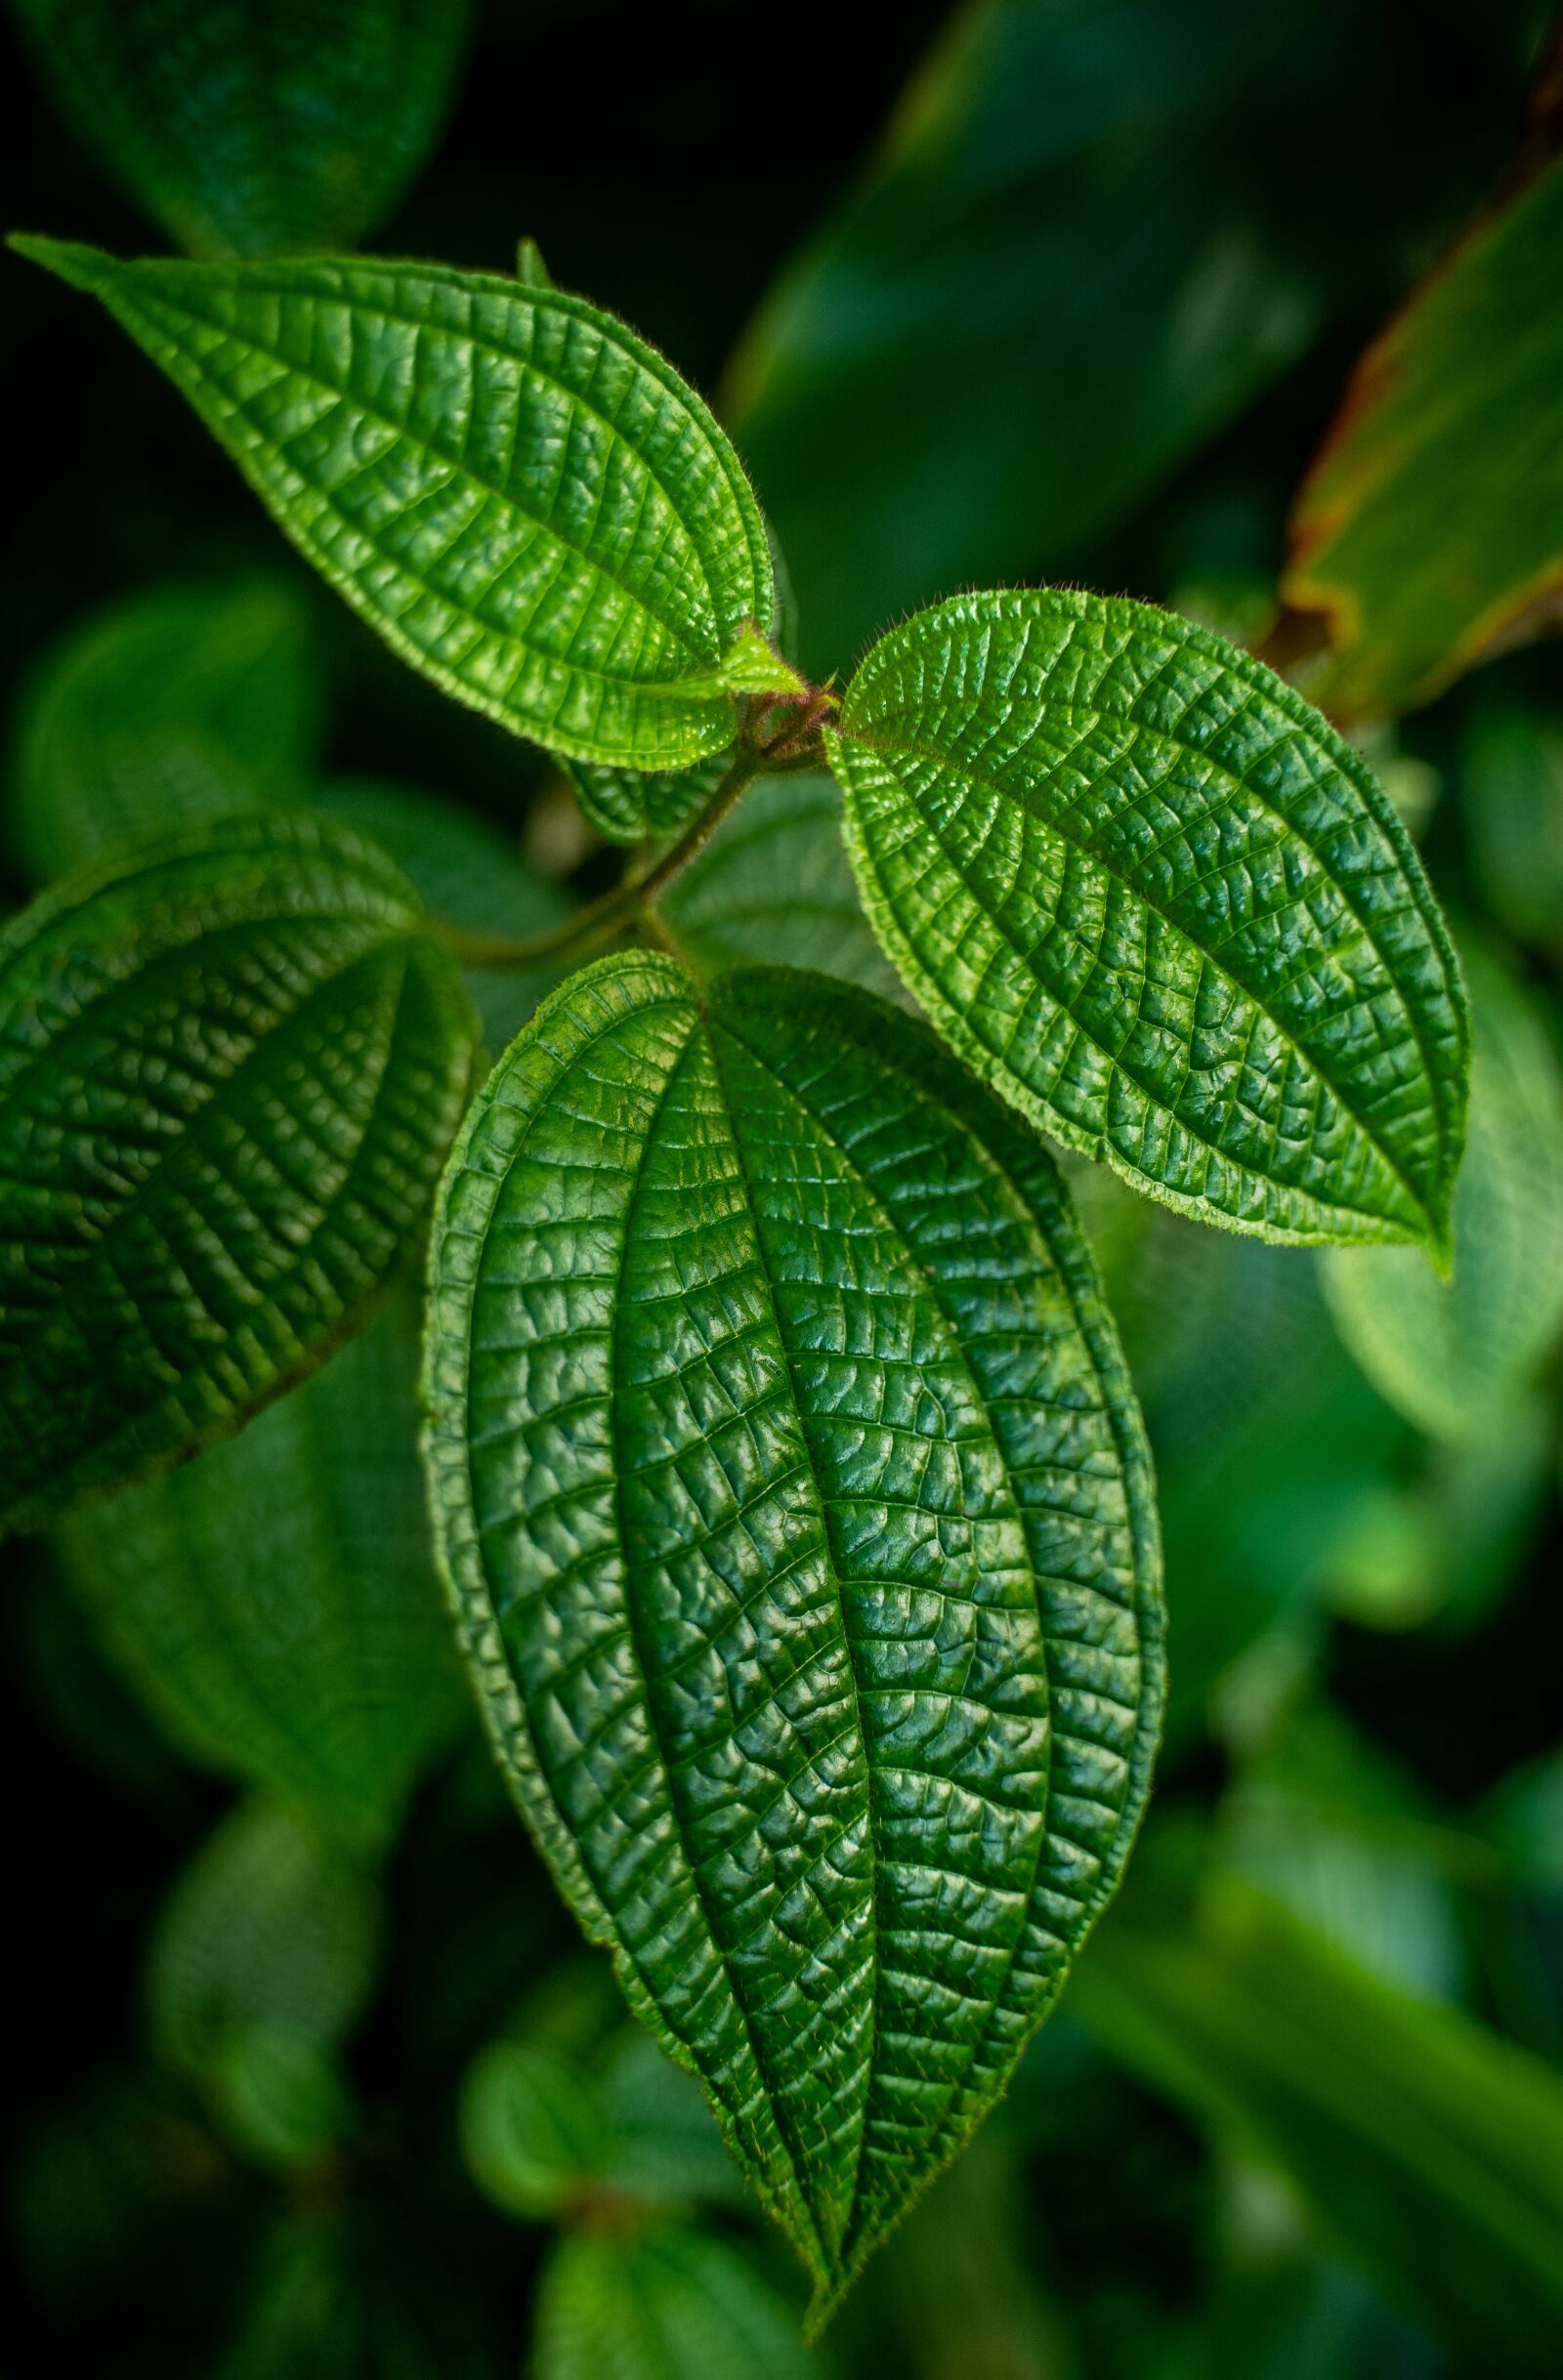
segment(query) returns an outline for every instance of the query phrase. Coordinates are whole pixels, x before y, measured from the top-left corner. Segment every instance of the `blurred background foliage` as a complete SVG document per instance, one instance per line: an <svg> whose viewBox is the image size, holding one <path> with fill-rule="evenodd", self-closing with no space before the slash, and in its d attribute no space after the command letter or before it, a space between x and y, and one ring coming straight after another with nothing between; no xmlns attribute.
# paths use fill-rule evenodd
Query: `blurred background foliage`
<svg viewBox="0 0 1563 2380"><path fill-rule="evenodd" d="M804 661L838 669L897 611L968 581L1052 577L1170 603L1261 647L1347 719L1407 817L1459 929L1476 1016L1472 1148L1458 1190L1455 1285L1401 1250L1306 1257L1202 1232L1072 1166L1151 1423L1166 1530L1172 1698L1156 1804L1126 1888L996 2116L873 2267L820 2352L797 2344L798 2279L747 2202L695 2088L626 2020L602 1961L581 1949L489 1768L450 1657L419 1504L410 1300L233 1441L19 1552L1 1615L20 2003L4 2207L19 2374L479 2380L528 2367L552 2380L1455 2380L1563 2368L1563 1716L1557 1357L1563 1319L1563 669L1544 628L1563 570L1563 85L1541 0L913 0L893 14L798 4L756 29L729 6L601 1L13 0L0 71L6 220L132 251L171 238L202 251L350 240L505 271L530 234L557 278L623 313L721 400L796 582ZM7 265L3 379L14 409L0 650L10 730L1 858L8 900L164 822L278 802L329 805L389 847L441 913L481 933L545 926L617 865L542 762L402 672L296 564L166 387L42 277ZM826 781L762 786L676 891L677 928L705 958L790 955L887 986L846 874ZM496 1049L546 985L482 974L472 983ZM1405 300L1483 209L1452 271Z"/></svg>

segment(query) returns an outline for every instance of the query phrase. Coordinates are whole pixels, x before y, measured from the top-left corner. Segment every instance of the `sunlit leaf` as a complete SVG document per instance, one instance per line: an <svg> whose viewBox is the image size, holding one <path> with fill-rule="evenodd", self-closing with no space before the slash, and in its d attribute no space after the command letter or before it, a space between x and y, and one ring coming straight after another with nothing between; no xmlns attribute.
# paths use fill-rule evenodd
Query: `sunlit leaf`
<svg viewBox="0 0 1563 2380"><path fill-rule="evenodd" d="M1198 1218L1277 1240L1423 1240L1442 1253L1463 1128L1467 1033L1456 964L1427 883L1392 809L1365 768L1323 719L1267 670L1212 634L1142 605L1064 591L962 596L916 616L876 645L851 683L826 749L845 791L848 844L870 919L907 982L951 1045L1015 1106L1072 1148L1105 1159L1137 1188Z"/></svg>
<svg viewBox="0 0 1563 2380"><path fill-rule="evenodd" d="M764 525L739 463L709 411L655 351L585 300L491 275L365 258L229 266L118 261L92 249L25 238L20 251L98 298L182 390L305 556L399 654L451 695L569 758L675 770L725 749L737 731L736 697L801 689L796 674L770 649L776 592Z"/></svg>
<svg viewBox="0 0 1563 2380"><path fill-rule="evenodd" d="M386 216L430 153L447 110L471 15L469 0L16 0L62 108L123 183L180 244L197 254L260 256L353 244Z"/></svg>
<svg viewBox="0 0 1563 2380"><path fill-rule="evenodd" d="M431 1260L427 1455L437 1528L487 1724L533 1827L587 1932L610 1944L634 2006L707 2085L738 2159L810 2266L820 2319L889 2226L982 2118L1114 1886L1142 1806L1160 1698L1158 1559L1147 1464L1131 1391L1061 1184L1041 1148L906 1017L853 988L779 970L721 977L703 1008L681 968L639 954L590 968L547 1003L482 1094L447 1174Z"/></svg>
<svg viewBox="0 0 1563 2380"><path fill-rule="evenodd" d="M1323 613L1332 650L1325 675L1309 689L1339 714L1396 712L1424 702L1499 642L1509 643L1563 612L1563 305L1556 265L1563 238L1563 160L1557 160L1465 239L1361 359L1334 426L1298 497L1283 592L1296 610Z"/></svg>

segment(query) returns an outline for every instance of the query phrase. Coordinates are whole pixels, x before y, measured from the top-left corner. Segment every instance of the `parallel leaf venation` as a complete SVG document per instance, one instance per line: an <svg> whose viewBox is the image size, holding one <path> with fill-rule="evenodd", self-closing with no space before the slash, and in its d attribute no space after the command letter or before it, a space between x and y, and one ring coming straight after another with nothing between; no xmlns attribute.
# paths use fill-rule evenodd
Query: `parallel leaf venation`
<svg viewBox="0 0 1563 2380"><path fill-rule="evenodd" d="M547 1005L491 1082L451 1163L433 1253L429 1459L439 1529L480 1691L524 1806L577 1910L617 1951L631 1996L709 2086L734 2147L830 2297L992 2101L1117 1874L1142 1802L1159 1700L1158 1560L1146 1459L1131 1393L1051 1162L914 1024L845 987L770 971L725 978L704 1013L681 969L641 955L603 963Z"/></svg>
<svg viewBox="0 0 1563 2380"><path fill-rule="evenodd" d="M1425 1238L1442 1248L1463 1130L1468 1031L1456 963L1425 879L1388 802L1352 751L1281 680L1216 637L1142 605L1053 591L954 599L884 638L853 681L829 753L847 795L848 842L874 925L911 988L954 1045L1017 1106L1076 1148L1110 1161L1142 1189L1208 1219L1273 1238Z"/></svg>

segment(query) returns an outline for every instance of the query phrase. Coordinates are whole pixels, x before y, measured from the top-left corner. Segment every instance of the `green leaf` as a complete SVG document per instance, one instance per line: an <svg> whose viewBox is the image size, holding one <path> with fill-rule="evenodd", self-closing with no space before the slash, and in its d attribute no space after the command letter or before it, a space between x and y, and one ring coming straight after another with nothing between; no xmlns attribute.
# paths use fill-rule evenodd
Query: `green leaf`
<svg viewBox="0 0 1563 2380"><path fill-rule="evenodd" d="M1415 1251L1331 1251L1322 1262L1331 1313L1349 1349L1386 1399L1431 1436L1457 1441L1512 1431L1527 1392L1563 1327L1563 1073L1545 1026L1519 986L1483 953L1467 947L1463 958L1471 991L1474 1040L1469 1146L1454 1199L1455 1278L1442 1283Z"/></svg>
<svg viewBox="0 0 1563 2380"><path fill-rule="evenodd" d="M1563 159L1558 159L1467 237L1368 351L1347 389L1337 420L1297 499L1283 593L1296 610L1322 613L1333 650L1324 678L1309 689L1340 716L1396 712L1425 702L1500 642L1511 644L1556 617L1563 603L1563 306L1556 262L1563 241Z"/></svg>
<svg viewBox="0 0 1563 2380"><path fill-rule="evenodd" d="M887 996L900 989L864 914L841 837L841 800L834 782L823 772L760 778L705 847L666 889L656 904L696 965L710 970L744 962L769 962L782 951L793 965L842 977Z"/></svg>
<svg viewBox="0 0 1563 2380"><path fill-rule="evenodd" d="M1290 2177L1306 2198L1319 2228L1416 2315L1474 2350L1481 2369L1551 2371L1563 2317L1563 2085L1553 2070L1454 2010L1410 1998L1362 1971L1236 1877L1213 1877L1192 1925L1183 1913L1158 1924L1122 1921L1105 1931L1071 1989L1070 2005L1116 2057Z"/></svg>
<svg viewBox="0 0 1563 2380"><path fill-rule="evenodd" d="M39 882L87 866L116 850L201 820L302 798L313 765L318 731L319 689L307 618L294 591L282 581L155 589L94 618L50 657L30 693L21 721L14 812L14 836L28 873Z"/></svg>
<svg viewBox="0 0 1563 2380"><path fill-rule="evenodd" d="M447 1172L431 1257L426 1454L438 1538L487 1722L520 1802L587 1933L611 1945L629 1999L678 2060L701 2074L739 2164L809 2264L822 2319L890 2224L982 2120L1117 1880L1144 1800L1161 1696L1159 1563L1147 1452L1111 1324L1052 1161L911 1020L851 988L784 970L727 975L702 1009L683 969L644 953L601 962L548 1001L481 1095Z"/></svg>
<svg viewBox="0 0 1563 2380"><path fill-rule="evenodd" d="M1140 604L1060 591L962 596L916 616L876 645L852 681L826 750L845 790L848 844L870 920L908 985L953 1047L1017 1107L1071 1148L1109 1163L1135 1187L1199 1219L1273 1240L1421 1240L1443 1255L1463 1122L1468 1039L1457 972L1436 905L1405 832L1366 768L1315 711L1264 667L1212 634Z"/></svg>
<svg viewBox="0 0 1563 2380"><path fill-rule="evenodd" d="M381 1836L397 1818L415 1775L450 1735L462 1713L460 1682L432 1559L416 1466L417 1311L410 1295L399 1294L385 1314L303 1387L271 1407L246 1429L167 1477L72 1516L59 1541L69 1577L98 1618L106 1647L175 1741L200 1762L304 1803L317 1823L356 1838Z"/></svg>
<svg viewBox="0 0 1563 2380"><path fill-rule="evenodd" d="M794 2316L725 2242L668 2226L635 2234L578 2233L559 2246L545 2273L538 2295L534 2373L540 2380L819 2380L820 2365L798 2340Z"/></svg>
<svg viewBox="0 0 1563 2380"><path fill-rule="evenodd" d="M606 840L625 844L674 837L714 793L728 771L728 757L720 754L688 770L647 772L580 761L561 763L586 820Z"/></svg>
<svg viewBox="0 0 1563 2380"><path fill-rule="evenodd" d="M259 256L353 244L389 214L433 148L450 104L471 12L464 0L17 0L62 110L177 242L197 254Z"/></svg>
<svg viewBox="0 0 1563 2380"><path fill-rule="evenodd" d="M956 9L901 99L869 170L768 295L739 351L723 403L796 570L811 668L834 667L880 625L950 587L1046 575L1077 578L1092 548L1289 367L1340 309L1388 303L1410 246L1472 202L1518 113L1520 72L1503 56L1492 10L1441 17L1435 77L1384 0L971 0ZM1304 207L1277 159L1318 158Z"/></svg>
<svg viewBox="0 0 1563 2380"><path fill-rule="evenodd" d="M1537 707L1493 705L1478 709L1465 737L1460 759L1462 823L1487 907L1511 933L1537 949L1563 958L1563 724Z"/></svg>
<svg viewBox="0 0 1563 2380"><path fill-rule="evenodd" d="M237 1428L356 1327L395 1271L419 1221L467 1094L474 1023L451 959L422 932L412 888L367 844L316 820L281 814L225 821L43 896L0 937L0 1528L33 1527L74 1500L149 1475Z"/></svg>
<svg viewBox="0 0 1563 2380"><path fill-rule="evenodd" d="M589 2078L543 2051L527 2043L500 2041L483 2052L466 2077L461 2100L462 2144L468 2167L487 2196L508 2213L526 2220L543 2220L568 2211L598 2180L608 2160L611 2128Z"/></svg>
<svg viewBox="0 0 1563 2380"><path fill-rule="evenodd" d="M655 351L583 299L490 275L369 259L226 266L119 262L91 249L27 238L13 244L76 287L96 295L185 394L302 552L398 654L456 698L569 758L675 770L726 749L738 729L735 696L804 689L794 671L769 649L776 595L764 525L737 457L709 411Z"/></svg>

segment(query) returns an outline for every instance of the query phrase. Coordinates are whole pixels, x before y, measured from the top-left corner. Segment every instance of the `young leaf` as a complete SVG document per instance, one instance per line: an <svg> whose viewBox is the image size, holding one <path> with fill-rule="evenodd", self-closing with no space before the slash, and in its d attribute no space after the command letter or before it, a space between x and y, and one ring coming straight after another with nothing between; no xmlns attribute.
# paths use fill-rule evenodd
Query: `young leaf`
<svg viewBox="0 0 1563 2380"><path fill-rule="evenodd" d="M1545 1027L1517 984L1478 950L1467 955L1474 1028L1469 1147L1453 1200L1456 1278L1441 1283L1416 1252L1398 1249L1330 1251L1322 1266L1327 1295L1341 1336L1380 1393L1421 1429L1456 1441L1512 1432L1523 1400L1563 1325L1563 1077Z"/></svg>
<svg viewBox="0 0 1563 2380"><path fill-rule="evenodd" d="M846 793L847 841L870 919L904 979L954 1047L1016 1106L1074 1149L1105 1159L1136 1187L1203 1220L1276 1240L1419 1240L1446 1254L1450 1197L1463 1131L1468 1038L1457 972L1437 908L1406 834L1366 768L1319 715L1264 667L1209 632L1131 601L1048 590L960 597L914 617L875 646L850 685L827 753Z"/></svg>
<svg viewBox="0 0 1563 2380"><path fill-rule="evenodd" d="M320 821L280 814L227 820L44 895L0 937L0 1528L34 1526L76 1498L154 1472L236 1428L355 1327L396 1268L426 1203L467 1093L475 1025L451 958L422 933L412 888L368 845Z"/></svg>
<svg viewBox="0 0 1563 2380"><path fill-rule="evenodd" d="M461 2135L467 2166L486 2194L505 2211L525 2221L544 2220L564 2213L595 2183L609 2160L613 2133L591 2078L530 2044L499 2040L483 2051L466 2077L461 2097Z"/></svg>
<svg viewBox="0 0 1563 2380"><path fill-rule="evenodd" d="M1324 613L1334 654L1315 694L1340 716L1401 711L1426 701L1497 643L1512 644L1563 608L1563 308L1557 288L1557 259L1563 247L1563 159L1557 159L1453 254L1364 357L1346 394L1339 416L1297 499L1283 593L1296 609Z"/></svg>
<svg viewBox="0 0 1563 2380"><path fill-rule="evenodd" d="M315 757L319 718L319 690L306 616L296 595L283 581L156 589L100 615L51 656L32 690L21 731L14 836L24 863L39 883L95 863L112 852L199 821L303 797Z"/></svg>
<svg viewBox="0 0 1563 2380"><path fill-rule="evenodd" d="M585 818L608 841L628 844L675 836L715 792L729 765L726 756L720 755L685 770L647 772L578 761L562 763Z"/></svg>
<svg viewBox="0 0 1563 2380"><path fill-rule="evenodd" d="M1117 1880L1144 1800L1161 1696L1159 1563L1149 1468L1132 1390L1062 1187L1046 1153L909 1019L849 987L781 970L727 975L703 1011L680 967L637 954L587 969L544 1006L483 1093L450 1163L431 1252L426 1452L438 1539L486 1720L523 1808L587 1932L611 1945L628 1996L676 2058L702 2075L739 2162L805 2257L822 2319L886 2230L982 2119Z"/></svg>
<svg viewBox="0 0 1563 2380"><path fill-rule="evenodd" d="M639 2234L615 2234L583 2231L565 2239L552 2259L539 2285L534 2380L819 2380L821 2366L798 2340L795 2319L788 2309L727 2243L681 2228L664 2226Z"/></svg>
<svg viewBox="0 0 1563 2380"><path fill-rule="evenodd" d="M732 447L703 403L653 349L583 299L491 275L369 259L226 266L121 262L90 249L26 238L20 251L100 299L183 391L299 548L394 650L450 694L569 758L674 770L724 750L736 734L735 696L803 689L767 644L776 609L773 572L762 518Z"/></svg>
<svg viewBox="0 0 1563 2380"><path fill-rule="evenodd" d="M182 245L198 254L258 256L354 244L388 214L430 152L446 113L471 14L466 0L17 0L62 108L147 208Z"/></svg>
<svg viewBox="0 0 1563 2380"><path fill-rule="evenodd" d="M383 1839L401 1812L415 1776L460 1723L461 1684L432 1556L416 1465L418 1313L411 1295L400 1292L381 1315L310 1381L267 1409L249 1427L169 1475L71 1516L58 1540L68 1578L98 1621L106 1647L174 1741L196 1761L304 1805L317 1827L356 1842Z"/></svg>

